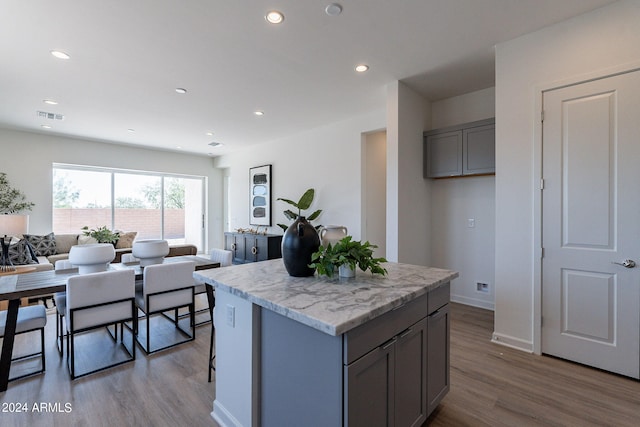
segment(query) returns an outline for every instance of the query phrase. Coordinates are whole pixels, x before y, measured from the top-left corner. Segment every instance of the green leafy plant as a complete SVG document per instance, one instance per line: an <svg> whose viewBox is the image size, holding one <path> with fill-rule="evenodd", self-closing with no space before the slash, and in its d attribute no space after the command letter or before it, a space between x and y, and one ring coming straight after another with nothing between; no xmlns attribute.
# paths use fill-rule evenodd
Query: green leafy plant
<svg viewBox="0 0 640 427"><path fill-rule="evenodd" d="M5 172L0 172L0 213L14 214L23 211L30 211L35 206L34 203L25 201L26 197L22 192L12 187L11 186Z"/></svg>
<svg viewBox="0 0 640 427"><path fill-rule="evenodd" d="M321 246L312 256L309 267L317 270L318 274L332 277L338 268L343 265L347 265L352 269L359 268L363 271L370 270L372 274L386 275L388 271L379 264L387 261L384 257L373 258L373 250L378 247L368 242L353 241L351 236L346 236L334 245L328 244L326 248Z"/></svg>
<svg viewBox="0 0 640 427"><path fill-rule="evenodd" d="M120 237L119 232L113 232L105 226L100 227L96 229L91 229L87 226L82 227L83 235L91 237L95 239L100 243L109 243L116 244Z"/></svg>
<svg viewBox="0 0 640 427"><path fill-rule="evenodd" d="M289 199L281 198L276 199L282 201L283 201L293 206L297 209L297 213L289 209L284 211L284 215L289 219L294 221L300 216L302 216L302 211L309 209L314 199L315 194L315 190L312 188L310 188L302 195L298 202L295 202ZM308 221L312 221L318 218L322 211L323 210L315 210L311 215L305 216ZM288 226L284 224L276 224L280 227L285 231L287 230ZM320 225L314 226L317 230L322 226Z"/></svg>

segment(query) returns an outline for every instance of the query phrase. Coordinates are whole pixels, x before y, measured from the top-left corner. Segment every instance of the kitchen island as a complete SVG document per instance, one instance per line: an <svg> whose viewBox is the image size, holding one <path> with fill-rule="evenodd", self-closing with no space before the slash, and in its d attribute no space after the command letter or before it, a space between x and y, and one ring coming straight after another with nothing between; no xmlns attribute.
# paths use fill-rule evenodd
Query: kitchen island
<svg viewBox="0 0 640 427"><path fill-rule="evenodd" d="M382 277L360 271L351 279L318 277L296 278L288 275L281 259L195 272L194 277L216 288L216 306L214 315L216 358L216 393L212 415L221 426L329 426L420 425L449 390L449 282L459 274L452 271L398 263L384 263L389 275Z"/></svg>

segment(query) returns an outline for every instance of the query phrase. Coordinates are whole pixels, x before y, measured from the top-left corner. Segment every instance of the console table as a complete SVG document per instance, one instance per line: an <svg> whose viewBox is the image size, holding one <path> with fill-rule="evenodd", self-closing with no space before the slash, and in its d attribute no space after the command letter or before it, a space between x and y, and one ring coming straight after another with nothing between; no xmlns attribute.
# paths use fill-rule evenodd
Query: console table
<svg viewBox="0 0 640 427"><path fill-rule="evenodd" d="M225 232L225 249L233 252L233 264L241 264L268 260L272 259L281 258L281 253L282 235L266 234L240 233L238 232Z"/></svg>

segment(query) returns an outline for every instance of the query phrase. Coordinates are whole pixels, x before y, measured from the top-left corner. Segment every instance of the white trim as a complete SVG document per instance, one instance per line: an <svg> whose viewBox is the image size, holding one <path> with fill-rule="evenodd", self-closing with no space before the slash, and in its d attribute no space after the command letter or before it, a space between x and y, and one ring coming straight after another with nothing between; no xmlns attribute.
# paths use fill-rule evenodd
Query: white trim
<svg viewBox="0 0 640 427"><path fill-rule="evenodd" d="M533 251L534 255L532 277L533 281L532 316L532 339L531 348L532 352L538 355L542 354L542 329L541 325L542 309L542 260L540 251L542 240L542 191L539 186L542 176L543 124L540 120L540 113L543 107L543 94L548 91L601 79L640 70L640 61L635 61L623 64L562 79L537 85L534 88L533 178L534 193L533 210ZM500 337L494 333L493 342L505 344L497 339L507 341L513 338L509 337ZM521 348L516 344L513 348Z"/></svg>
<svg viewBox="0 0 640 427"><path fill-rule="evenodd" d="M481 308L493 311L495 311L495 303L479 299L470 298L465 296L452 294L450 297L451 302L453 302L475 307Z"/></svg>
<svg viewBox="0 0 640 427"><path fill-rule="evenodd" d="M212 418L222 427L229 427L233 426L242 427L242 424L216 399L213 403L213 410L211 413Z"/></svg>
<svg viewBox="0 0 640 427"><path fill-rule="evenodd" d="M497 344L507 347L526 352L533 353L533 344L531 341L527 341L517 338L506 335L500 334L493 332L491 342Z"/></svg>

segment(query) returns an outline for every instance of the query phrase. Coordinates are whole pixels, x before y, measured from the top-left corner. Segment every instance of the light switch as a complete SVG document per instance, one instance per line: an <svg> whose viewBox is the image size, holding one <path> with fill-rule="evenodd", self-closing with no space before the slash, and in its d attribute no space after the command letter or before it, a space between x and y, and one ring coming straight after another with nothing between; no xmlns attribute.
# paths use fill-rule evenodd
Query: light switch
<svg viewBox="0 0 640 427"><path fill-rule="evenodd" d="M474 228L475 226L475 219L473 218L469 218L468 221L468 228Z"/></svg>

